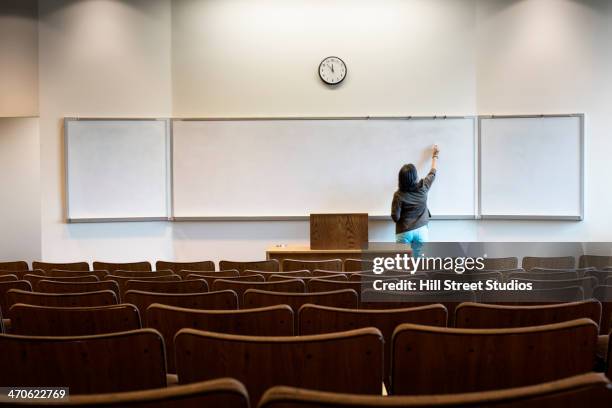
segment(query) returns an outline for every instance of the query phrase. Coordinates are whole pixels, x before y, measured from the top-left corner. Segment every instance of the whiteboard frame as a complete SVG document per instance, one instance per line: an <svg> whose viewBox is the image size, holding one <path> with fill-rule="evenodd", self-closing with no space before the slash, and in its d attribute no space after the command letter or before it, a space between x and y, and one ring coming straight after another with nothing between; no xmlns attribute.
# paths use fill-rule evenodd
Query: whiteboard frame
<svg viewBox="0 0 612 408"><path fill-rule="evenodd" d="M180 117L170 118L172 133L173 133L174 122L179 121L287 121L294 120L298 121L311 120L348 120L434 120L457 119L471 119L473 130L474 161L473 166L475 187L474 208L473 215L433 215L431 220L479 220L479 178L478 153L479 149L478 128L478 116L470 115L402 116L398 115L384 116L377 116L313 116L259 117ZM215 221L221 222L232 221L309 221L309 215L269 216L204 216L190 217L174 216L174 192L172 188L172 214L170 220L180 222ZM383 221L390 220L390 215L369 215L369 220L376 221Z"/></svg>
<svg viewBox="0 0 612 408"><path fill-rule="evenodd" d="M172 186L172 156L171 145L172 137L171 118L128 118L124 117L120 118L104 117L65 117L63 122L64 144L64 167L65 197L64 216L66 223L96 223L119 222L142 222L165 221L170 221L173 212L171 196ZM70 198L69 194L70 190L69 179L69 148L68 123L75 121L161 121L165 122L166 155L166 216L162 217L104 217L100 218L70 217Z"/></svg>
<svg viewBox="0 0 612 408"><path fill-rule="evenodd" d="M586 118L584 113L573 113L569 114L545 114L535 115L531 114L519 115L478 115L478 147L479 153L477 157L479 195L478 196L479 219L488 220L544 220L583 221L585 214L585 183L586 147L585 126ZM542 118L559 118L561 117L570 117L579 118L580 138L580 193L579 204L580 206L579 215L568 215L564 216L554 215L502 215L504 214L488 215L482 213L482 190L480 187L482 184L482 174L481 170L482 162L482 152L481 148L483 135L482 134L482 119Z"/></svg>

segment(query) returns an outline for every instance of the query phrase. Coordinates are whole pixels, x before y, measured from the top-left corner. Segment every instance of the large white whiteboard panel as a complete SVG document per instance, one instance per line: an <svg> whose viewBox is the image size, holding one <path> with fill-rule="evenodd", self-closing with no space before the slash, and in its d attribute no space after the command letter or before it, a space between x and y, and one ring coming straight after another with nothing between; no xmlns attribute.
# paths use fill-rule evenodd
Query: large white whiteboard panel
<svg viewBox="0 0 612 408"><path fill-rule="evenodd" d="M432 215L453 218L475 217L475 122L473 118L443 119L375 119L213 120L174 120L173 125L173 162L174 214L175 218L282 217L304 216L320 212L367 212L373 216L389 216L393 192L397 189L397 174L403 164L415 162L422 178L429 169L432 145L437 142L441 148L438 177L430 192L429 202Z"/></svg>
<svg viewBox="0 0 612 408"><path fill-rule="evenodd" d="M483 218L536 218L581 219L583 215L583 154L584 150L583 129L583 115L552 117L504 117L482 118L480 122L481 186L481 213Z"/></svg>
<svg viewBox="0 0 612 408"><path fill-rule="evenodd" d="M65 126L67 194L67 216L69 221L141 219L166 219L170 216L168 195L169 187L169 122L165 120L134 120L66 119Z"/></svg>

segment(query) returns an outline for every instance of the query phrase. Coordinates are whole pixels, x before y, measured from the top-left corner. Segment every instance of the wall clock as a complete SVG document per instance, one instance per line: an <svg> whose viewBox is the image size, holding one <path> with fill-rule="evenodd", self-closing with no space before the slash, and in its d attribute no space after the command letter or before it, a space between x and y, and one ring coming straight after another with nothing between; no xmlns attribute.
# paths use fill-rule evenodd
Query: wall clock
<svg viewBox="0 0 612 408"><path fill-rule="evenodd" d="M342 82L345 78L347 74L347 69L346 65L343 60L339 58L334 56L330 56L322 60L319 66L319 76L323 82L329 85L336 85Z"/></svg>

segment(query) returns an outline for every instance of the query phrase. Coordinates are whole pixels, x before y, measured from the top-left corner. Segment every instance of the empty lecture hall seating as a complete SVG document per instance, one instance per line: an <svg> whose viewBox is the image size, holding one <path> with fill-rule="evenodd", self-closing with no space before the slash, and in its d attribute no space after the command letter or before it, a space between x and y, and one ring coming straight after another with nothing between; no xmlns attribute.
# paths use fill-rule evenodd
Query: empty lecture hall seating
<svg viewBox="0 0 612 408"><path fill-rule="evenodd" d="M298 316L298 334L303 335L309 335L344 331L367 327L375 327L380 330L384 340L385 350L385 383L389 385L391 350L390 346L392 335L396 327L403 323L411 323L445 327L447 323L447 309L441 305L427 305L414 308L379 310L366 310L337 308L306 304L299 309Z"/></svg>
<svg viewBox="0 0 612 408"><path fill-rule="evenodd" d="M215 265L213 261L184 262L157 261L156 264L156 271L165 270L170 270L177 275L181 270L193 271L215 271Z"/></svg>
<svg viewBox="0 0 612 408"><path fill-rule="evenodd" d="M236 270L240 272L243 272L247 270L263 271L272 272L278 272L280 269L279 262L276 260L254 261L237 261L221 260L219 263L219 270Z"/></svg>
<svg viewBox="0 0 612 408"><path fill-rule="evenodd" d="M236 280L246 282L264 282L265 278L260 274L245 276L239 276L237 270L233 270L229 271L208 273L191 273L183 279L204 279L207 283L210 289L215 281L220 279L227 280ZM232 276L225 276L230 275Z"/></svg>
<svg viewBox="0 0 612 408"><path fill-rule="evenodd" d="M110 273L117 271L152 271L152 267L150 263L146 261L139 262L117 263L113 263L94 261L93 264L93 270L102 270L106 271Z"/></svg>
<svg viewBox="0 0 612 408"><path fill-rule="evenodd" d="M29 281L35 290L39 282L44 280L49 281L61 282L70 283L88 283L99 282L98 276L92 275L88 275L65 277L54 277L43 275L26 274L23 279Z"/></svg>
<svg viewBox="0 0 612 408"><path fill-rule="evenodd" d="M312 276L312 272L305 270L299 271L277 272L279 271L272 272L262 271L248 270L244 270L246 271L240 272L240 276L248 276L259 275L264 276L265 280L269 280L269 278L273 276L292 277L308 277Z"/></svg>
<svg viewBox="0 0 612 408"><path fill-rule="evenodd" d="M50 269L52 270L43 271L42 275L49 277L59 278L74 277L78 277L85 276L94 275L100 280L104 280L105 276L107 275L107 271L76 271L57 269ZM37 270L35 274L40 274L41 270Z"/></svg>
<svg viewBox="0 0 612 408"><path fill-rule="evenodd" d="M309 336L275 337L244 336L183 329L175 337L177 375L181 384L223 377L235 378L246 385L252 406L256 406L258 400L267 389L278 384L321 390L362 394L381 394L383 374L383 338L379 330L373 327L344 332Z"/></svg>
<svg viewBox="0 0 612 408"><path fill-rule="evenodd" d="M376 408L381 407L424 408L428 407L465 408L487 407L496 408L564 408L587 407L609 407L612 403L612 384L603 374L589 373L564 379L531 386L492 391L457 394L422 396L395 396L385 397L335 393L280 386L273 387L266 392L260 401L259 408Z"/></svg>
<svg viewBox="0 0 612 408"><path fill-rule="evenodd" d="M316 278L312 279L307 282L307 291L312 293L313 292L324 292L348 289L352 289L356 291L359 297L360 296L362 287L362 283L357 281L337 280L333 276L332 278L326 277L324 278Z"/></svg>
<svg viewBox="0 0 612 408"><path fill-rule="evenodd" d="M32 261L32 270L41 270L47 272L52 270L77 271L82 272L90 270L90 265L86 262L60 263L50 263L46 262Z"/></svg>
<svg viewBox="0 0 612 408"><path fill-rule="evenodd" d="M10 306L7 296L7 292L12 289L16 289L24 291L32 291L32 286L30 282L23 280L16 281L0 281L0 310L6 315Z"/></svg>
<svg viewBox="0 0 612 408"><path fill-rule="evenodd" d="M293 279L277 281L259 282L247 282L236 280L228 280L218 279L213 282L212 289L216 291L225 290L233 290L238 295L239 305L243 305L243 297L245 292L250 289L256 289L266 291L278 292L301 293L305 293L305 285L303 281L299 279Z"/></svg>
<svg viewBox="0 0 612 408"><path fill-rule="evenodd" d="M153 304L146 310L144 319L146 327L158 330L165 339L167 350L168 372L175 373L174 354L174 337L181 329L186 328L222 333L255 336L292 336L294 332L294 313L287 305L279 305L262 308L241 310L195 310L157 304Z"/></svg>
<svg viewBox="0 0 612 408"><path fill-rule="evenodd" d="M313 279L320 279L322 276L314 276L311 272L310 274L296 275L289 277L282 274L275 274L270 276L269 279L270 282L289 279L297 279L302 280L306 284ZM331 279L342 280L346 281L347 279L345 274L338 273L333 275L327 275L324 277Z"/></svg>
<svg viewBox="0 0 612 408"><path fill-rule="evenodd" d="M517 328L491 329L468 329L446 328L409 324L402 324L396 328L392 340L391 394L440 394L482 391L538 384L592 371L596 360L597 324L589 319L578 319L555 324Z"/></svg>
<svg viewBox="0 0 612 408"><path fill-rule="evenodd" d="M0 262L0 271L25 271L29 270L29 266L27 262L23 261L15 261L11 262Z"/></svg>
<svg viewBox="0 0 612 408"><path fill-rule="evenodd" d="M180 276L176 275L143 277L136 277L138 278L130 277L126 277L111 275L107 275L105 279L108 280L115 281L119 286L120 291L122 298L127 290L126 286L128 281L132 280L151 281L179 281L181 280Z"/></svg>
<svg viewBox="0 0 612 408"><path fill-rule="evenodd" d="M95 335L141 329L141 320L138 310L134 305L124 304L96 307L50 307L16 304L10 308L11 320L10 334L33 336L78 336Z"/></svg>
<svg viewBox="0 0 612 408"><path fill-rule="evenodd" d="M147 280L128 280L125 286L127 291L134 290L159 293L197 293L208 292L209 288L207 282L203 279L189 279L191 280L169 281Z"/></svg>
<svg viewBox="0 0 612 408"><path fill-rule="evenodd" d="M139 391L133 391L104 394L71 396L69 401L59 403L55 401L49 402L40 400L32 401L20 401L19 407L36 407L48 405L55 407L110 408L132 407L137 408L214 408L218 407L229 408L249 408L248 394L243 384L233 379L225 378L179 386ZM0 407L9 407L15 405L15 400L0 397Z"/></svg>
<svg viewBox="0 0 612 408"><path fill-rule="evenodd" d="M316 260L305 260L287 259L282 260L282 271L288 271L307 270L312 271L317 270L334 271L341 272L343 268L342 259Z"/></svg>
<svg viewBox="0 0 612 408"><path fill-rule="evenodd" d="M576 264L575 258L572 256L568 256L564 257L523 257L522 262L522 267L525 271L529 271L534 268L564 269L574 269Z"/></svg>
<svg viewBox="0 0 612 408"><path fill-rule="evenodd" d="M289 305L293 310L297 314L301 306L307 303L333 307L348 308L356 309L358 306L358 297L356 291L349 289L329 292L309 293L294 293L265 291L254 289L249 289L244 294L244 308L252 308L270 306L281 304Z"/></svg>
<svg viewBox="0 0 612 408"><path fill-rule="evenodd" d="M587 318L599 324L601 317L601 304L595 300L588 300L580 302L566 303L548 305L528 306L516 306L485 304L467 302L461 304L456 308L455 327L462 328L508 328L533 326L557 323L582 318Z"/></svg>
<svg viewBox="0 0 612 408"><path fill-rule="evenodd" d="M0 335L0 355L2 355L2 370L0 370L0 384L11 384L32 387L70 387L70 394L85 394L130 391L164 387L167 382L164 343L163 339L159 333L149 328L131 331L93 336L54 337L15 336L6 334Z"/></svg>
<svg viewBox="0 0 612 408"><path fill-rule="evenodd" d="M19 303L39 306L58 307L86 307L105 306L118 304L118 299L114 292L110 290L80 293L47 293L33 292L15 289L11 289L6 294L8 306Z"/></svg>
<svg viewBox="0 0 612 408"><path fill-rule="evenodd" d="M14 274L1 274L0 277L0 282L12 281L16 281L20 279Z"/></svg>
<svg viewBox="0 0 612 408"><path fill-rule="evenodd" d="M238 297L235 292L228 290L214 292L192 293L160 293L136 291L132 290L126 293L123 300L126 303L134 304L138 308L141 315L145 314L146 310L151 304L158 303L173 306L194 309L230 310L238 308Z"/></svg>
<svg viewBox="0 0 612 408"><path fill-rule="evenodd" d="M120 293L118 284L113 281L80 282L72 282L48 280L41 280L34 286L35 291L45 293L76 293L93 292L106 290L110 290L114 292L118 299L120 299Z"/></svg>

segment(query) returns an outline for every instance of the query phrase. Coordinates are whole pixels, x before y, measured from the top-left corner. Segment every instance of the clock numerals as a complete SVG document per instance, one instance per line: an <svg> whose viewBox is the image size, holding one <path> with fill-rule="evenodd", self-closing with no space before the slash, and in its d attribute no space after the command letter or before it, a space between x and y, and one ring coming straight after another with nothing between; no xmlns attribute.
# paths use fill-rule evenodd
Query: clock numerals
<svg viewBox="0 0 612 408"><path fill-rule="evenodd" d="M338 84L344 80L346 76L347 71L345 63L340 58L336 57L327 57L320 63L319 68L319 75L322 81L330 85L334 85Z"/></svg>

